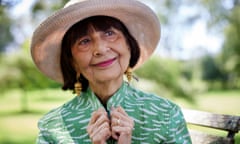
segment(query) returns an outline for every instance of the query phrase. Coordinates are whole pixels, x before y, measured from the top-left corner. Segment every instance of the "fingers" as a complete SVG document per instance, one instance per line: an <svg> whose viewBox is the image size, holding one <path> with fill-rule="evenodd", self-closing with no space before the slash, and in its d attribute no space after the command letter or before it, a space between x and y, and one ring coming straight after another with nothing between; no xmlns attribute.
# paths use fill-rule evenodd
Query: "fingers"
<svg viewBox="0 0 240 144"><path fill-rule="evenodd" d="M115 126L113 127L112 128L112 132L111 133L113 138L117 140L119 140L119 137L123 136L126 137L131 137L132 133L132 128L129 127Z"/></svg>
<svg viewBox="0 0 240 144"><path fill-rule="evenodd" d="M111 113L111 126L117 126L115 125L122 126L133 126L134 124L134 122L132 118L128 116L128 115L124 110L122 107L118 107L116 108L112 108Z"/></svg>
<svg viewBox="0 0 240 144"><path fill-rule="evenodd" d="M92 113L92 118L91 116L90 124L91 124L95 123L98 118L102 115L106 115L107 117L107 113L104 108L99 108L98 110Z"/></svg>
<svg viewBox="0 0 240 144"><path fill-rule="evenodd" d="M93 141L97 141L104 140L108 139L111 135L110 127L108 123L104 123L98 127L89 135L92 140Z"/></svg>
<svg viewBox="0 0 240 144"><path fill-rule="evenodd" d="M91 119L87 127L87 131L93 143L105 143L105 142L111 135L110 121L108 117L107 113L104 108L99 108L97 111L93 112Z"/></svg>
<svg viewBox="0 0 240 144"><path fill-rule="evenodd" d="M111 117L110 121L107 113L104 108L99 108L97 111L93 112L91 119L87 127L87 131L92 141L92 143L101 143L99 144L105 143L108 138L112 136L114 139L118 140L118 142L126 144L127 143L131 143L132 129L133 131L134 124L134 120L129 116L128 115L122 107L118 107L116 108L112 108L111 111Z"/></svg>
<svg viewBox="0 0 240 144"><path fill-rule="evenodd" d="M134 126L134 122L132 118L127 115L127 114L122 107L118 107L116 108L112 108L111 113L111 122L112 136L113 138L118 140L119 138L120 137L124 135L131 138L132 132Z"/></svg>

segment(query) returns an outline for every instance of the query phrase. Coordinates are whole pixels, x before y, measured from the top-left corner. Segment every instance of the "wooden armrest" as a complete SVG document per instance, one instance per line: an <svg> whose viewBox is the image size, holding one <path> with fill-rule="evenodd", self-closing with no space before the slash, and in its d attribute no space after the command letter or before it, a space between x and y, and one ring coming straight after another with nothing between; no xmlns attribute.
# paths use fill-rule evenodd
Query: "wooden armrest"
<svg viewBox="0 0 240 144"><path fill-rule="evenodd" d="M234 135L240 131L240 116L233 115L219 114L207 112L203 111L186 109L182 109L183 114L187 123L191 125L195 125L197 126L220 130L224 131L228 133L227 136L223 137L206 133L207 132L202 132L194 130L189 130L193 143L194 144L234 144Z"/></svg>
<svg viewBox="0 0 240 144"><path fill-rule="evenodd" d="M191 136L192 142L194 144L234 144L234 140L230 138L218 136L213 135L209 134L208 134L201 132L193 130L189 130Z"/></svg>
<svg viewBox="0 0 240 144"><path fill-rule="evenodd" d="M240 129L240 116L227 115L223 114L215 114L213 113L200 111L196 110L182 109L184 116L187 122L188 123L201 126L213 128L222 130L235 132L237 133Z"/></svg>

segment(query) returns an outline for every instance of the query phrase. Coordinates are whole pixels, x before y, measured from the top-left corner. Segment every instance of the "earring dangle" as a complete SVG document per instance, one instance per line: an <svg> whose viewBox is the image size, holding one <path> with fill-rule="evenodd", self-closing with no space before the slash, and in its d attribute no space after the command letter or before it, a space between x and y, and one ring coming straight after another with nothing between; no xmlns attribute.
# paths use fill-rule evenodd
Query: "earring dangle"
<svg viewBox="0 0 240 144"><path fill-rule="evenodd" d="M132 79L132 68L128 67L125 73L128 81L128 83L130 83Z"/></svg>
<svg viewBox="0 0 240 144"><path fill-rule="evenodd" d="M75 93L79 96L80 96L82 89L82 84L80 83L78 78L77 77L77 81L74 85L74 93Z"/></svg>

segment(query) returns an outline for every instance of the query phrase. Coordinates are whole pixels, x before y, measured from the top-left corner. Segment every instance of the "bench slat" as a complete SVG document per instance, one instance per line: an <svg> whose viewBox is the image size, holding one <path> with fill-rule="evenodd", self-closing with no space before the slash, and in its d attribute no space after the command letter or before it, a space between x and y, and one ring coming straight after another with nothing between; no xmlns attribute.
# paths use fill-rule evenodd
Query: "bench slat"
<svg viewBox="0 0 240 144"><path fill-rule="evenodd" d="M201 126L213 128L222 130L229 131L236 133L240 130L240 116L236 116L219 114L215 114L207 112L200 111L194 110L184 109L182 110L187 123L188 123Z"/></svg>
<svg viewBox="0 0 240 144"><path fill-rule="evenodd" d="M223 137L217 136L212 135L197 131L191 130L189 130L191 136L192 142L194 144L234 144L234 140L230 138Z"/></svg>

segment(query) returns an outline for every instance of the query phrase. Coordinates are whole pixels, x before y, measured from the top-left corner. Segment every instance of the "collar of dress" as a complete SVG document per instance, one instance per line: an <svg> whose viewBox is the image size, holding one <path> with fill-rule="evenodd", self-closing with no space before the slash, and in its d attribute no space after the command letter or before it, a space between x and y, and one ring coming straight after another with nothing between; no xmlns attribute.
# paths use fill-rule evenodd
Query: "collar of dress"
<svg viewBox="0 0 240 144"><path fill-rule="evenodd" d="M122 106L121 105L121 104L125 98L126 96L127 98L128 92L129 84L125 82L123 82L123 83L119 89L115 92L113 96L111 96L107 102L107 110L110 111L112 107ZM86 92L84 92L81 96L82 98L86 98L88 102L89 102L93 109L94 110L96 110L103 106L99 99L98 98L90 88L88 88Z"/></svg>

